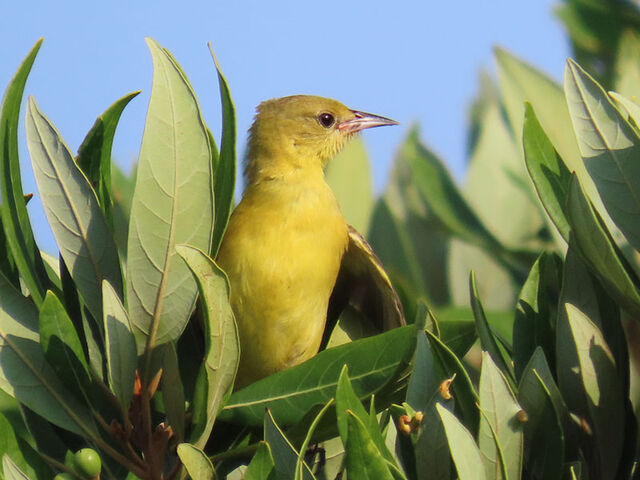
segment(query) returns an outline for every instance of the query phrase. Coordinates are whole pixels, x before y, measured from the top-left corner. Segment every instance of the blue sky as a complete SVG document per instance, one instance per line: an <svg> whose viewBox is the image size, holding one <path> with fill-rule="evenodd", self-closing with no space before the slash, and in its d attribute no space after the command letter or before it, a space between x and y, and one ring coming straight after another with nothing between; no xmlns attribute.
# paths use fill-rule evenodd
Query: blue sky
<svg viewBox="0 0 640 480"><path fill-rule="evenodd" d="M498 44L560 79L569 48L561 25L552 15L553 0L459 2L328 0L309 2L276 0L264 1L168 1L162 0L60 1L30 0L22 2L5 2L0 9L0 88L3 92L23 57L40 36L45 40L27 85L27 94L34 95L44 113L52 120L74 153L97 116L116 99L134 90L144 91L126 108L116 136L113 152L115 161L127 170L138 154L152 78L151 61L143 38L150 35L173 53L186 72L198 96L206 120L217 138L220 131L220 112L217 81L206 43L211 41L230 86L237 110L239 140L238 151L241 156L255 106L263 99L301 93L335 97L351 107L396 119L402 126L365 132L365 140L373 164L375 189L381 192L395 151L412 123L420 123L423 140L439 153L459 179L463 177L468 106L478 87L479 70L495 71L491 48ZM50 252L57 250L36 200L29 204L40 247ZM25 191L34 191L23 132L21 136Z"/></svg>

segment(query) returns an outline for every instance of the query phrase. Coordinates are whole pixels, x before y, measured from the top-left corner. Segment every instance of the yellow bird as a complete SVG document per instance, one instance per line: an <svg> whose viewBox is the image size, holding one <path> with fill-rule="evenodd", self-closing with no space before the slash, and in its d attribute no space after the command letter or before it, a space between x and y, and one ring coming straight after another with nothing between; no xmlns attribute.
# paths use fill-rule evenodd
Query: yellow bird
<svg viewBox="0 0 640 480"><path fill-rule="evenodd" d="M298 95L269 100L259 104L254 122L249 131L246 170L246 187L241 201L233 212L217 258L218 263L228 274L232 307L238 324L241 352L236 388L240 388L268 375L305 361L317 353L323 335L329 300L338 275L342 258L349 242L348 227L332 191L325 181L323 169L328 161L335 156L355 133L367 128L398 124L390 119L349 109L338 101L315 96Z"/></svg>

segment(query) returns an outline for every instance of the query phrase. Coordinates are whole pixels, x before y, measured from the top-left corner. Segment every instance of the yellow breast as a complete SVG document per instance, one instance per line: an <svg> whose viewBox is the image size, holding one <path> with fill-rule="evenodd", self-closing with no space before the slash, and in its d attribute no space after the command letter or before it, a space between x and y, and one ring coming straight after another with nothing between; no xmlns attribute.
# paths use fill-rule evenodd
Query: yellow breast
<svg viewBox="0 0 640 480"><path fill-rule="evenodd" d="M238 325L241 344L241 359L236 386L240 387L270 374L301 362L317 353L325 325L328 303L348 241L347 226L333 194L320 175L305 176L272 179L248 187L241 202L234 211L218 257L218 263L228 274L231 291L231 301Z"/></svg>

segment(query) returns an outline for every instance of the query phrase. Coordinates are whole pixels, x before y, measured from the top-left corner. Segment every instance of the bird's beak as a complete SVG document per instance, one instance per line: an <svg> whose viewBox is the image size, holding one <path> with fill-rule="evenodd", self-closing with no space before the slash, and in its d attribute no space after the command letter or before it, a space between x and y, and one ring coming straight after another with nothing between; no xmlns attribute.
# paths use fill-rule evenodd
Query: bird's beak
<svg viewBox="0 0 640 480"><path fill-rule="evenodd" d="M384 117L359 111L352 110L352 114L356 115L352 119L339 123L337 127L339 131L346 133L354 133L364 129L388 125L398 125L398 122Z"/></svg>

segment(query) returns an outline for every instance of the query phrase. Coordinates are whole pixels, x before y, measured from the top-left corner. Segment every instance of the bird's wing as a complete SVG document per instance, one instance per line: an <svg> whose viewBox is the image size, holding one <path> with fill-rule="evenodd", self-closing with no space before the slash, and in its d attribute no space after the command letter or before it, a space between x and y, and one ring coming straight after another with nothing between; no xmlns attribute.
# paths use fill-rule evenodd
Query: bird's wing
<svg viewBox="0 0 640 480"><path fill-rule="evenodd" d="M371 247L357 230L349 225L349 241L347 249L343 257L338 277L330 300L323 346L325 345L340 315L348 306L359 313L362 321L367 323L361 330L379 332L386 331L399 326L406 325L403 309L399 298L381 262L374 253Z"/></svg>

